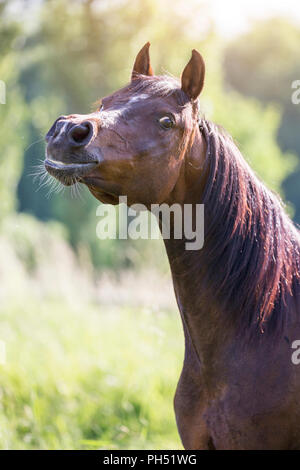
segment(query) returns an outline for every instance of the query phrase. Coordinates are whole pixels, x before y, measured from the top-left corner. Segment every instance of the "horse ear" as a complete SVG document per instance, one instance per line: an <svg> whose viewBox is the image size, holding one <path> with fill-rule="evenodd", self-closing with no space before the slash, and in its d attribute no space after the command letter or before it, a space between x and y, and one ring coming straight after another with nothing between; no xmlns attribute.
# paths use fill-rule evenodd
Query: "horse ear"
<svg viewBox="0 0 300 470"><path fill-rule="evenodd" d="M150 63L150 57L149 52L150 42L147 42L139 52L137 56L133 67L131 79L132 79L136 78L137 74L141 74L150 76L154 75L154 73Z"/></svg>
<svg viewBox="0 0 300 470"><path fill-rule="evenodd" d="M205 64L203 59L200 53L194 49L192 51L192 56L190 60L184 69L181 78L181 87L183 91L187 94L190 99L195 100L200 94L202 90L204 84L205 70Z"/></svg>

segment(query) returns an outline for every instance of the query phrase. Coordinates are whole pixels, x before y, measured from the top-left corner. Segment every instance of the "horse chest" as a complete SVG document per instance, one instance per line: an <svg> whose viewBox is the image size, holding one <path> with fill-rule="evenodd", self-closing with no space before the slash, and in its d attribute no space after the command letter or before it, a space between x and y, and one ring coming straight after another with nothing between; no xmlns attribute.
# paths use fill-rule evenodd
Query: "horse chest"
<svg viewBox="0 0 300 470"><path fill-rule="evenodd" d="M297 386L292 384L292 369L286 366L286 358L276 354L265 358L259 366L257 354L248 352L239 358L231 357L234 367L229 367L223 375L215 375L212 372L210 381L207 380L207 374L208 366L199 364L194 351L188 342L184 364L175 396L175 410L178 428L184 447L190 449L285 449L300 442L300 430L297 424L298 410L289 404L296 402Z"/></svg>

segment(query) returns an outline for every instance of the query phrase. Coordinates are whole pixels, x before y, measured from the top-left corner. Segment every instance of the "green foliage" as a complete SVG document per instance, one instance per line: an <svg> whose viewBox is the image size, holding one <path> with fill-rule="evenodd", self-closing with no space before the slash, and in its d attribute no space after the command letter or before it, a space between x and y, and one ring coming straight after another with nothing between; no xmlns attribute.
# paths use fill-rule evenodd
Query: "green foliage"
<svg viewBox="0 0 300 470"><path fill-rule="evenodd" d="M18 55L13 48L14 41L17 36L18 31L14 23L6 24L4 20L0 27L0 80L5 83L5 103L0 104L0 141L1 145L0 162L0 222L9 213L16 208L16 190L23 166L23 161L22 156L27 140L26 120L28 116L26 111L24 98L18 81L19 77L18 66L19 59ZM3 5L0 5L0 16L3 10Z"/></svg>
<svg viewBox="0 0 300 470"><path fill-rule="evenodd" d="M284 172L285 180L283 186L286 197L293 205L295 209L295 220L300 223L300 196L299 192L300 164L300 137L299 133L300 111L300 105L293 104L291 99L292 91L292 82L300 78L299 47L300 29L286 20L279 18L274 18L267 21L258 23L253 26L252 30L228 46L225 53L224 67L226 82L237 91L247 96L257 97L263 103L276 103L281 112L281 118L276 127L276 138L282 150L294 152L298 157L298 167L294 173L289 175Z"/></svg>

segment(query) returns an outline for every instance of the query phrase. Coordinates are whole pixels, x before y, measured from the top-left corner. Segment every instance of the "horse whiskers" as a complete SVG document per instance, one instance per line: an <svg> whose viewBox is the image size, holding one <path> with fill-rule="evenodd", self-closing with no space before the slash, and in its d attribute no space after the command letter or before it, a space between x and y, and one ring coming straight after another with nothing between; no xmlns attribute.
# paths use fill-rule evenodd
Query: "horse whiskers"
<svg viewBox="0 0 300 470"><path fill-rule="evenodd" d="M39 159L40 163L36 165L33 166L34 171L33 172L28 174L29 177L33 177L35 180L38 176L39 177L45 173L46 172L44 164L44 162L41 158L40 161Z"/></svg>
<svg viewBox="0 0 300 470"><path fill-rule="evenodd" d="M25 152L29 150L32 146L45 140L44 135L42 138L37 140L29 145L25 150Z"/></svg>
<svg viewBox="0 0 300 470"><path fill-rule="evenodd" d="M82 187L78 181L77 179L72 187L74 187L74 190L76 194L76 198L77 196L82 202L83 200L82 191Z"/></svg>
<svg viewBox="0 0 300 470"><path fill-rule="evenodd" d="M61 190L61 186L63 189L63 184L53 178L54 177L50 176L50 179L47 181L49 185L49 189L46 195L47 198L50 198L50 195L57 193L59 193Z"/></svg>
<svg viewBox="0 0 300 470"><path fill-rule="evenodd" d="M76 178L72 178L71 193L71 197L77 198L75 197L77 197L83 200L81 190L81 188L77 179Z"/></svg>
<svg viewBox="0 0 300 470"><path fill-rule="evenodd" d="M40 160L41 163L37 164L34 168L34 170L29 176L33 177L34 183L38 181L36 192L47 186L50 187L45 197L49 198L53 194L58 194L65 191L66 186L70 186L72 198L79 198L83 200L80 186L78 181L76 177L63 178L63 181L59 181L47 172L44 165L44 161Z"/></svg>

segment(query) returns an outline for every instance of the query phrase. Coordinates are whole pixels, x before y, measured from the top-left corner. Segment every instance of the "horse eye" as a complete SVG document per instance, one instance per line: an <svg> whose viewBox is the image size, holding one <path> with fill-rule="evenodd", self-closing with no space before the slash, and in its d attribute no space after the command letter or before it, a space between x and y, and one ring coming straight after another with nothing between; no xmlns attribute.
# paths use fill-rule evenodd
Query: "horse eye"
<svg viewBox="0 0 300 470"><path fill-rule="evenodd" d="M161 117L158 121L161 127L163 127L165 129L169 129L173 127L175 123L174 122L174 121L171 117L167 116L163 116L165 117Z"/></svg>

